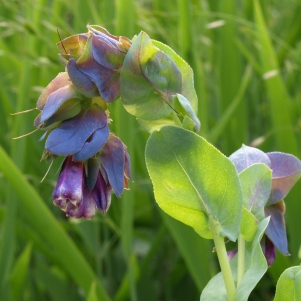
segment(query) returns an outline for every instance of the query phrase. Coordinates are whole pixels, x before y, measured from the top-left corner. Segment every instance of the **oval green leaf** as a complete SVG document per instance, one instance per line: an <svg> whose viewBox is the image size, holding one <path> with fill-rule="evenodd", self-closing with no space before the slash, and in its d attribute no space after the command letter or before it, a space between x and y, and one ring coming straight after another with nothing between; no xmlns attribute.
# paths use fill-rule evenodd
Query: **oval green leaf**
<svg viewBox="0 0 301 301"><path fill-rule="evenodd" d="M165 126L158 132L153 132L148 141L146 148L146 162L150 176L154 186L155 198L161 209L174 218L192 227L200 236L211 239L212 235L207 223L208 215L211 215L215 221L221 225L221 236L227 236L230 240L235 241L239 235L241 218L242 204L242 195L239 181L234 164L226 157L204 139L196 134L181 128L173 126Z"/></svg>
<svg viewBox="0 0 301 301"><path fill-rule="evenodd" d="M245 208L243 207L242 213L241 232L242 237L247 241L252 241L256 233L257 227L257 221L255 216L249 211Z"/></svg>
<svg viewBox="0 0 301 301"><path fill-rule="evenodd" d="M177 93L181 93L182 81L182 73L170 57L152 44L151 40L146 33L142 32L136 38L126 55L121 72L121 76L120 80L122 101L125 108L129 113L141 119L150 120L155 120L163 118L172 112L172 108L173 96Z"/></svg>
<svg viewBox="0 0 301 301"><path fill-rule="evenodd" d="M272 174L272 170L266 165L262 163L256 163L243 170L239 175L243 196L243 206L254 214L256 218L260 221L265 217L264 208L269 198L271 192Z"/></svg>
<svg viewBox="0 0 301 301"><path fill-rule="evenodd" d="M300 301L301 299L301 266L295 266L285 270L281 275L277 283L276 290L276 294L274 300L275 301Z"/></svg>

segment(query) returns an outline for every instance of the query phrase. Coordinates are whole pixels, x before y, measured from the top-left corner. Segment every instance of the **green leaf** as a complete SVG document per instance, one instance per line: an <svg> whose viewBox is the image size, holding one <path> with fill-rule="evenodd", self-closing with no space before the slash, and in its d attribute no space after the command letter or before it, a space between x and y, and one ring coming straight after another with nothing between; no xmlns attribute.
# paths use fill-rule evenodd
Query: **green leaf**
<svg viewBox="0 0 301 301"><path fill-rule="evenodd" d="M207 219L208 215L211 215L213 219L221 225L221 235L226 236L231 240L235 241L239 235L240 227L242 204L242 197L239 180L234 164L226 157L204 139L192 132L173 126L165 126L158 132L153 132L148 141L146 148L146 161L149 173L154 186L156 200L162 210L174 218L192 227L201 236L205 238L212 238L211 232L208 226Z"/></svg>
<svg viewBox="0 0 301 301"><path fill-rule="evenodd" d="M12 290L13 299L17 301L20 297L23 288L27 279L28 270L30 262L32 248L32 244L28 243L26 247L21 254L15 263L15 264L11 273L10 278L10 282Z"/></svg>
<svg viewBox="0 0 301 301"><path fill-rule="evenodd" d="M261 248L260 242L266 228L269 222L269 216L260 222L254 239L252 242L246 243L245 266L246 273L245 274L237 289L236 301L247 301L250 294L267 270L267 263L264 255Z"/></svg>
<svg viewBox="0 0 301 301"><path fill-rule="evenodd" d="M154 131L159 131L161 128L162 127L166 125L176 125L181 127L182 125L181 121L180 121L175 112L172 112L172 113L165 117L164 118L151 121L147 120L137 119L139 123L143 128L145 130L150 133L151 133Z"/></svg>
<svg viewBox="0 0 301 301"><path fill-rule="evenodd" d="M241 230L241 234L243 238L247 241L252 241L256 233L257 227L257 221L255 216L249 211L245 208L243 206L242 211L242 215Z"/></svg>
<svg viewBox="0 0 301 301"><path fill-rule="evenodd" d="M269 218L267 217L259 223L257 231L253 242L246 242L245 267L245 274L237 289L237 292L235 300L238 301L247 301L250 294L256 285L265 273L267 269L267 264L263 253L260 245L260 241L269 222ZM214 277L210 281L203 291L201 295L200 301L223 301L228 300L223 278L221 271ZM231 260L230 264L233 276L236 281L237 275L236 273L237 269L237 255Z"/></svg>
<svg viewBox="0 0 301 301"><path fill-rule="evenodd" d="M187 99L182 95L181 94L177 94L175 100L175 109L185 116L185 115L190 117L194 124L195 130L198 133L200 130L200 126L201 126L200 122L191 105Z"/></svg>
<svg viewBox="0 0 301 301"><path fill-rule="evenodd" d="M192 68L188 65L188 63L184 60L172 49L168 46L158 41L154 40L152 40L153 45L157 47L171 58L180 70L182 74L182 85L181 92L180 92L190 103L195 113L199 112L198 111L198 100L196 92L194 86L194 76Z"/></svg>
<svg viewBox="0 0 301 301"><path fill-rule="evenodd" d="M301 299L301 266L295 266L285 270L281 275L278 281L276 288L276 294L274 300L275 301L300 301Z"/></svg>
<svg viewBox="0 0 301 301"><path fill-rule="evenodd" d="M121 95L124 107L131 114L141 119L152 120L160 119L166 116L172 112L172 104L175 93L181 93L182 81L182 76L179 69L168 55L161 51L152 44L151 40L146 33L141 32L134 41L125 58L124 64L121 70L121 77L120 81L121 89Z"/></svg>
<svg viewBox="0 0 301 301"><path fill-rule="evenodd" d="M242 171L239 175L243 196L243 206L253 213L260 222L265 216L264 211L264 207L268 201L271 190L271 184L272 172L270 168L266 165L262 163L257 163L259 164L254 164Z"/></svg>

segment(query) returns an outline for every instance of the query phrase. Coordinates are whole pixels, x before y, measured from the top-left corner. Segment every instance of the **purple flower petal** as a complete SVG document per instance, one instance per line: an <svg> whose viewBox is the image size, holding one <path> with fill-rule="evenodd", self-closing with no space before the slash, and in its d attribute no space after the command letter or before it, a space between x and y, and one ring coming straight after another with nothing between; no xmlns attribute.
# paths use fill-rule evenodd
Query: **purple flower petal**
<svg viewBox="0 0 301 301"><path fill-rule="evenodd" d="M88 110L82 112L75 117L71 119L62 122L59 128L54 129L49 135L45 146L46 150L54 154L59 155L72 155L80 151L83 147L88 138L97 130L106 126L107 124L107 116L105 112L97 106L95 106Z"/></svg>
<svg viewBox="0 0 301 301"><path fill-rule="evenodd" d="M270 221L267 228L266 228L265 232L268 237L281 253L285 255L290 255L288 251L288 247L286 231L285 221L283 216L279 209L274 205L269 206L265 207L265 214L266 216L270 216Z"/></svg>
<svg viewBox="0 0 301 301"><path fill-rule="evenodd" d="M66 216L70 216L75 218L79 218L83 217L88 220L93 218L95 216L97 208L92 192L90 192L88 188L84 186L83 194L83 198L81 202L76 206L73 204L69 202L67 205L66 212Z"/></svg>
<svg viewBox="0 0 301 301"><path fill-rule="evenodd" d="M271 194L267 205L271 205L276 203L283 199L298 180L301 176L301 161L293 155L279 152L272 152L267 154L271 162L271 168L273 172L272 175L272 185Z"/></svg>
<svg viewBox="0 0 301 301"><path fill-rule="evenodd" d="M94 83L83 73L79 70L76 64L76 62L72 57L68 62L66 67L70 78L73 84L79 92L88 97L93 97L98 96L97 88L96 87Z"/></svg>
<svg viewBox="0 0 301 301"><path fill-rule="evenodd" d="M101 162L108 176L109 183L117 196L120 197L123 191L124 187L124 166L125 162L124 155L124 149L122 141L117 137L111 134L107 142L104 146L102 150L101 157Z"/></svg>
<svg viewBox="0 0 301 301"><path fill-rule="evenodd" d="M276 250L274 245L270 239L265 235L262 240L263 243L261 243L262 249L267 261L268 267L272 266L273 262L274 263L276 256Z"/></svg>
<svg viewBox="0 0 301 301"><path fill-rule="evenodd" d="M67 72L64 72L60 73L51 81L43 91L40 96L37 102L36 108L40 110L42 110L44 107L47 101L49 95L55 91L67 85L70 85L71 83L70 79Z"/></svg>
<svg viewBox="0 0 301 301"><path fill-rule="evenodd" d="M104 126L104 127L95 131L92 135L85 143L83 147L79 152L74 155L73 160L76 161L82 161L86 160L90 158L98 152L104 145L108 139L109 135L109 129L107 125Z"/></svg>
<svg viewBox="0 0 301 301"><path fill-rule="evenodd" d="M84 181L83 174L83 162L76 162L72 161L72 157L68 156L65 160L62 167L56 186L53 192L52 197L56 206L60 206L61 210L65 210L67 202L67 200L75 205L79 203L82 199L83 195L83 185Z"/></svg>
<svg viewBox="0 0 301 301"><path fill-rule="evenodd" d="M229 261L233 259L237 253L239 251L236 249L228 251L227 252L227 256Z"/></svg>
<svg viewBox="0 0 301 301"><path fill-rule="evenodd" d="M229 158L235 165L238 173L239 173L251 165L257 163L263 163L270 167L271 165L269 157L263 152L259 149L243 145L240 149L233 153Z"/></svg>
<svg viewBox="0 0 301 301"><path fill-rule="evenodd" d="M102 176L100 172L99 172L95 186L93 190L93 195L98 208L101 210L103 215L107 212L111 203L111 193L112 189L109 183L106 183Z"/></svg>

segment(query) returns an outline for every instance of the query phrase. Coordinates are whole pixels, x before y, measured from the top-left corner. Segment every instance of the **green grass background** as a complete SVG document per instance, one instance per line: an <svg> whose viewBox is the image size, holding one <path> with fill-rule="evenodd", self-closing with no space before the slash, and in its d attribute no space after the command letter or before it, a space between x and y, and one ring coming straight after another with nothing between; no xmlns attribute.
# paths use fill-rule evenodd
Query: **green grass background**
<svg viewBox="0 0 301 301"><path fill-rule="evenodd" d="M224 154L229 155L243 144L256 146L265 151L277 151L289 152L301 157L300 139L301 119L301 39L301 2L294 0L237 1L197 0L85 0L0 0L0 259L0 301L37 300L62 300L115 301L198 300L200 293L208 281L218 270L216 256L212 251L212 243L198 237L193 230L166 216L158 207L154 199L144 160L144 149L148 134L141 129L135 119L126 113L120 101L111 105L112 130L127 144L132 161L134 183L130 183L131 191L125 191L121 199L113 198L111 208L104 218L100 213L91 221L68 219L58 208L53 206L51 196L55 183L60 162L56 162L43 183L39 183L48 168L48 164L40 161L44 142L39 142L40 131L18 141L11 138L33 131L33 121L37 112L12 117L10 113L33 108L41 91L63 68L57 56L58 29L62 38L85 31L86 24L98 24L107 28L111 33L131 37L143 30L153 38L167 44L189 62L195 72L195 86L199 99L199 117L202 123L201 135L217 146ZM285 268L299 264L301 197L301 183L298 183L286 199L287 208L286 219L291 257L278 254L276 262L264 277L251 295L250 300L272 300L277 279Z"/></svg>

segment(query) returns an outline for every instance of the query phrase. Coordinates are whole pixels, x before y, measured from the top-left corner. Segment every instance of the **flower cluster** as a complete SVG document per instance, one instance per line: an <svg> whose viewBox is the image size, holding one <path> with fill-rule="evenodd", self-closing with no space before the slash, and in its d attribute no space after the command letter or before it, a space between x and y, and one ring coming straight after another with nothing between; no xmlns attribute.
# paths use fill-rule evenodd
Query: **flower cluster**
<svg viewBox="0 0 301 301"><path fill-rule="evenodd" d="M67 38L58 43L58 47L62 53L58 55L65 66L65 72L60 73L52 80L39 97L36 108L41 111L36 118L34 124L37 128L46 131L41 140L47 136L43 158L49 158L53 159L58 156L65 156L57 184L53 193L54 204L66 212L67 216L90 219L95 215L97 207L104 215L110 206L112 190L119 197L128 185L127 180L131 179L130 160L126 147L119 138L112 134L109 129L110 120L108 108L109 104L120 97L120 71L125 56L131 44L130 40L125 37L117 37L110 34L103 28L99 26L88 26L88 33L75 35Z"/></svg>
<svg viewBox="0 0 301 301"><path fill-rule="evenodd" d="M235 165L238 173L242 172L252 165L258 163L262 163L269 167L272 171L271 188L265 202L260 204L252 204L251 208L246 208L252 211L252 206L262 207L264 213L262 217L270 216L270 221L265 232L266 235L262 238L261 245L269 266L273 265L276 255L275 246L283 255L289 255L284 215L285 213L285 206L284 199L288 193L301 176L301 161L293 155L279 152L275 152L265 153L255 148L243 145L239 150L232 154L229 158Z"/></svg>

